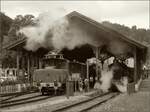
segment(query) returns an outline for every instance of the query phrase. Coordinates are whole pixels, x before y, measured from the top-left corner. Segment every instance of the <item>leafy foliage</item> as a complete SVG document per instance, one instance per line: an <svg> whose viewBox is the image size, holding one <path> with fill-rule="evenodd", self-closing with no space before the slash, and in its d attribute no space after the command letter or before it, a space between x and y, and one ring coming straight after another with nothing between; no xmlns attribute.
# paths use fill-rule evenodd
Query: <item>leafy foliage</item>
<svg viewBox="0 0 150 112"><path fill-rule="evenodd" d="M12 19L5 15L4 13L0 12L0 37L2 38L3 35L7 35L9 29L12 23Z"/></svg>
<svg viewBox="0 0 150 112"><path fill-rule="evenodd" d="M7 67L11 68L16 67L16 61L14 56L16 55L16 54L10 51L6 53L3 57L2 64L3 68L7 68Z"/></svg>
<svg viewBox="0 0 150 112"><path fill-rule="evenodd" d="M12 38L10 39L11 41L16 40L19 38L22 38L22 35L17 35L18 32L21 28L35 24L34 21L34 16L29 14L24 16L20 15L17 15L12 24L10 29L8 33L8 36Z"/></svg>
<svg viewBox="0 0 150 112"><path fill-rule="evenodd" d="M107 27L111 28L121 33L129 38L133 39L145 45L150 46L150 29L138 28L136 26L132 26L132 28L130 28L126 26L118 24L114 23L116 24L114 24L107 21L102 22L103 25ZM147 51L146 58L146 63L145 63L148 68L150 69L150 50L149 46Z"/></svg>
<svg viewBox="0 0 150 112"><path fill-rule="evenodd" d="M18 35L17 33L19 30L20 29L23 27L32 25L36 24L34 22L34 16L29 14L24 16L20 15L17 15L16 17L13 21L8 32L7 31L8 36L9 37L4 40L6 41L3 41L3 44L6 45L12 43L14 41L15 41L20 38L23 38L24 36L20 34ZM2 57L2 66L5 68L10 67L10 68L12 67L16 67L16 54L17 56L16 52L10 51L4 51Z"/></svg>
<svg viewBox="0 0 150 112"><path fill-rule="evenodd" d="M101 23L103 24L103 25L110 28L115 30L121 33L129 38L135 39L136 40L144 44L150 44L150 29L139 28L138 27L138 30L136 26L132 26L132 28L130 28L126 26L118 24L114 23L116 24L111 23L107 21L105 21Z"/></svg>

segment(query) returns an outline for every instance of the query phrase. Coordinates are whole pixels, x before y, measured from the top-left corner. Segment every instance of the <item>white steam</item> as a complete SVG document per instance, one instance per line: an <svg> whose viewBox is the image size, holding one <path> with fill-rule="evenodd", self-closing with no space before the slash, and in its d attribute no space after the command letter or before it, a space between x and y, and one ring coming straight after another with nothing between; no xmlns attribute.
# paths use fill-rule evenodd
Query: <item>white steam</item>
<svg viewBox="0 0 150 112"><path fill-rule="evenodd" d="M91 26L86 24L83 22L75 21L71 21L70 23L70 19L68 19L64 10L58 10L54 11L53 9L53 11L40 14L36 21L37 25L33 26L29 26L23 28L19 31L26 35L27 39L27 42L25 48L28 50L36 51L38 49L42 47L48 48L52 48L53 47L56 49L60 49L60 50L64 48L73 49L76 47L79 47L85 44L88 44L94 46L102 46L106 44L107 46L107 50L113 54L118 55L116 54L121 54L129 52L133 51L132 50L127 44L123 42L116 39L112 38L112 36L106 36L104 39L103 35L100 35L96 29L91 28Z"/></svg>
<svg viewBox="0 0 150 112"><path fill-rule="evenodd" d="M34 51L41 47L44 47L44 44L43 44L45 40L44 38L41 38L45 36L45 32L40 32L42 31L42 27L26 27L22 29L21 28L20 32L24 33L28 39L27 38L27 42L25 48L28 50L33 50Z"/></svg>
<svg viewBox="0 0 150 112"><path fill-rule="evenodd" d="M57 23L54 28L52 32L53 32L52 40L53 44L53 46L57 49L67 48L72 50L73 49L76 47L80 47L82 45L87 44L91 44L91 45L95 43L93 42L91 37L86 33L87 32L83 30L76 26L72 25L71 26L67 20L66 18L62 23L58 22Z"/></svg>
<svg viewBox="0 0 150 112"><path fill-rule="evenodd" d="M101 86L101 90L104 92L108 92L108 89L111 87L113 75L112 71L102 71L101 75L102 73L100 81L102 82Z"/></svg>
<svg viewBox="0 0 150 112"><path fill-rule="evenodd" d="M123 92L127 92L127 90L128 78L126 77L122 77L120 81L116 81L115 84L119 91L125 93Z"/></svg>
<svg viewBox="0 0 150 112"><path fill-rule="evenodd" d="M26 35L27 39L27 42L25 47L27 50L31 50L34 51L41 47L48 47L53 45L49 45L54 43L50 43L51 36L55 36L57 37L58 35L62 35L64 34L66 29L68 25L68 20L67 22L66 18L60 19L58 22L58 18L61 18L65 16L65 13L62 11L58 10L58 11L47 12L40 14L36 21L37 25L33 26L25 27L20 30L20 32L21 32ZM49 41L49 42L46 41L50 40ZM48 36L50 37L47 37Z"/></svg>
<svg viewBox="0 0 150 112"><path fill-rule="evenodd" d="M127 90L128 78L125 76L123 77L119 80L117 80L113 79L113 71L102 71L101 76L100 82L101 81L102 82L100 88L103 92L108 92L111 87L112 84L116 84L115 85L119 91L123 93L126 92L127 92Z"/></svg>
<svg viewBox="0 0 150 112"><path fill-rule="evenodd" d="M56 49L62 49L64 48L73 49L76 47L78 47L84 44L95 44L95 43L92 39L87 33L86 31L80 28L76 25L70 25L68 18L64 15L67 15L62 11L58 11L60 10L53 12L47 12L40 14L38 18L37 19L37 24L36 26L24 27L19 31L26 35L27 39L27 42L25 48L28 50L36 51L38 48L43 47L47 48L49 47L53 47Z"/></svg>

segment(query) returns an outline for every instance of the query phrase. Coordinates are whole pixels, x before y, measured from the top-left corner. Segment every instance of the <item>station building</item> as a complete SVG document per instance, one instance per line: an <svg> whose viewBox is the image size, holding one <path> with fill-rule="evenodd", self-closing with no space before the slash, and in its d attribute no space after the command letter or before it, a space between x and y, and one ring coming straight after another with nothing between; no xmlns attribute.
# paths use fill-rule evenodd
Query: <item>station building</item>
<svg viewBox="0 0 150 112"><path fill-rule="evenodd" d="M147 47L144 45L121 34L120 33L109 28L104 26L100 23L94 20L79 13L74 11L65 16L69 19L69 23L72 25L76 25L78 29L81 29L86 31L88 36L89 34L94 40L98 42L96 46L92 46L87 44L80 47L81 48L76 48L72 50L67 50L65 49L60 52L62 53L64 58L71 61L75 60L86 65L87 58L88 59L94 57L99 60L99 62L103 65L108 58L114 57L118 59L119 60L124 61L130 58L134 58L134 72L133 76L134 78L134 82L137 82L141 76L141 72L142 66L145 63L146 59L146 53ZM8 50L12 50L17 52L17 64L18 76L19 74L19 70L24 68L31 77L35 68L42 68L43 64L43 60L44 56L52 49L39 48L36 52L31 51L27 51L24 47L26 43L27 39L28 38L20 38L20 39L9 45L5 47ZM96 74L98 74L98 67L96 64ZM116 52L117 48L119 48L118 52Z"/></svg>

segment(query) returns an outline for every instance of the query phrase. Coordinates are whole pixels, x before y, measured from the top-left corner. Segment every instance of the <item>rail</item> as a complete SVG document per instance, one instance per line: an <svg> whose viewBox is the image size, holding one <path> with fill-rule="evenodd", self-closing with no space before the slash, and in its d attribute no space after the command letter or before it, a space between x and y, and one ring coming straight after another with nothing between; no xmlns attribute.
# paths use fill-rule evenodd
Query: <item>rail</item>
<svg viewBox="0 0 150 112"><path fill-rule="evenodd" d="M91 98L82 101L76 102L72 104L66 105L62 107L58 107L57 109L52 110L52 112L61 112L59 111L64 112L62 111L66 112L73 111L73 110L77 112L86 112L86 111L91 109L105 102L114 97L118 95L118 93L104 93L104 94L93 96L95 97L89 97Z"/></svg>
<svg viewBox="0 0 150 112"><path fill-rule="evenodd" d="M10 100L12 99L8 100L5 100L1 101L0 108L4 108L9 107L20 105L31 103L33 103L39 101L45 100L49 98L53 98L55 96L45 96L39 95L35 95L33 96L29 96L25 98L15 99L17 100Z"/></svg>

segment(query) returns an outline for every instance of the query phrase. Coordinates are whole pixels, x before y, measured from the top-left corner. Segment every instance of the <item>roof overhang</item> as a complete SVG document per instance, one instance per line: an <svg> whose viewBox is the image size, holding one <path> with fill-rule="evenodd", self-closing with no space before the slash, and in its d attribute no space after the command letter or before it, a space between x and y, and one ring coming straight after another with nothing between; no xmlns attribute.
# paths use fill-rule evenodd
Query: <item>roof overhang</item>
<svg viewBox="0 0 150 112"><path fill-rule="evenodd" d="M129 43L129 46L135 47L139 49L143 49L142 50L147 48L148 47L132 39L127 37L120 33L116 31L104 26L100 23L95 21L94 20L83 15L79 13L74 11L75 12L72 12L65 16L68 17L70 19L76 17L81 20L94 27L99 31L99 34L103 32L105 35L105 37L109 38L110 35L112 39L113 38L115 39L116 37L119 41L119 39L126 42L128 45ZM15 50L19 47L23 47L25 44L27 40L27 38L22 38L24 39L20 39L9 45L5 47L6 49L11 50Z"/></svg>
<svg viewBox="0 0 150 112"><path fill-rule="evenodd" d="M8 45L4 46L4 49L11 50L17 50L19 48L23 48L24 47L27 40L27 38L22 38L24 39L19 39L16 41L15 41L12 43Z"/></svg>
<svg viewBox="0 0 150 112"><path fill-rule="evenodd" d="M148 46L144 45L137 41L127 37L120 33L110 28L106 27L100 23L90 18L79 13L75 11L72 12L67 15L68 18L77 17L85 21L99 29L99 30L107 32L107 34L109 34L113 36L114 38L117 37L125 41L131 45L141 49L146 49L147 47Z"/></svg>

